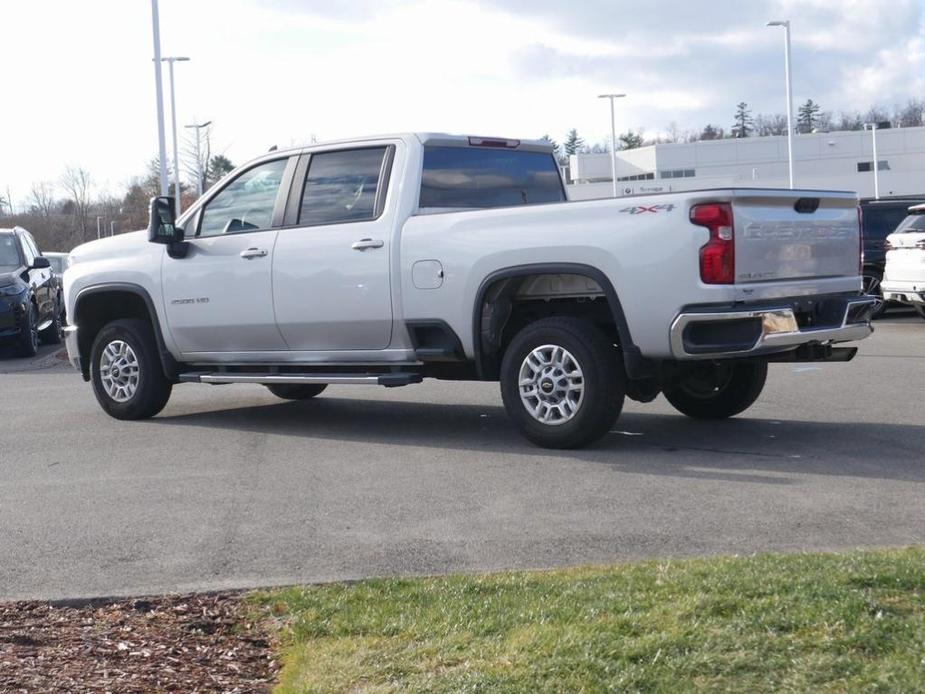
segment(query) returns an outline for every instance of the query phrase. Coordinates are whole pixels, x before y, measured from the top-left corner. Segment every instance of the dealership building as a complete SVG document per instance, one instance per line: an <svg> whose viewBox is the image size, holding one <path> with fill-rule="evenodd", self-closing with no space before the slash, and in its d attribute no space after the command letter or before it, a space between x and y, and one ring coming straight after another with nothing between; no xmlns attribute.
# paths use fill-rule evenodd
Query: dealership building
<svg viewBox="0 0 925 694"><path fill-rule="evenodd" d="M724 187L788 187L787 136L771 136L654 145L616 152L616 172L619 195L630 195ZM862 197L874 196L873 142L871 131L839 131L795 135L793 139L794 187L802 188L856 191ZM925 127L881 128L876 131L877 159L880 197L925 194ZM577 200L612 196L611 154L572 154L569 163L569 198Z"/></svg>

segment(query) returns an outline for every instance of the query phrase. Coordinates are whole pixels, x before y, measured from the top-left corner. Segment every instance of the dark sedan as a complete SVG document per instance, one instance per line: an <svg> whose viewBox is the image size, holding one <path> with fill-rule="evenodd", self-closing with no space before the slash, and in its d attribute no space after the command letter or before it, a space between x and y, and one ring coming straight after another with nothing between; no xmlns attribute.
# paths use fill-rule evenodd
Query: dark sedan
<svg viewBox="0 0 925 694"><path fill-rule="evenodd" d="M61 341L63 328L60 286L47 258L42 256L31 234L20 226L9 229L0 229L0 342L5 346L11 346L21 356L33 356L37 353L40 340L53 344Z"/></svg>

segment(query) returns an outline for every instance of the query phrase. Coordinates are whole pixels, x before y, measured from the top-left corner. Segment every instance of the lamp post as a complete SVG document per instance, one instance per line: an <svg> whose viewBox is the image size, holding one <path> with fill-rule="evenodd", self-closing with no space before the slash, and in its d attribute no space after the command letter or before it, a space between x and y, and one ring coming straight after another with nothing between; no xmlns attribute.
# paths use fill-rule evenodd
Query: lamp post
<svg viewBox="0 0 925 694"><path fill-rule="evenodd" d="M176 121L176 107L174 81L174 63L190 61L190 57L174 56L160 58L162 62L168 62L169 68L169 76L170 88L173 148L174 177L175 197L175 213L178 218L181 211L180 176L180 166L178 158L178 137Z"/></svg>
<svg viewBox="0 0 925 694"><path fill-rule="evenodd" d="M616 146L615 121L614 100L617 98L624 98L627 94L615 94L602 94L597 97L603 99L608 99L610 103L611 127L611 133L612 137L611 144L611 159L612 181L612 189L614 198L618 197L616 169Z"/></svg>
<svg viewBox="0 0 925 694"><path fill-rule="evenodd" d="M879 200L879 168L876 132L878 128L878 123L866 123L863 128L871 130L873 157L872 167L874 178L874 195L875 199Z"/></svg>
<svg viewBox="0 0 925 694"><path fill-rule="evenodd" d="M211 125L211 121L199 124L191 124L183 126L186 128L195 128L196 145L197 177L197 190L198 196L201 196L203 192L203 171L200 148L200 130Z"/></svg>
<svg viewBox="0 0 925 694"><path fill-rule="evenodd" d="M159 158L159 172L160 194L165 197L168 192L168 187L166 167L166 149L163 110L163 99L160 46L158 0L151 0L154 55L153 59L155 68L156 94Z"/></svg>
<svg viewBox="0 0 925 694"><path fill-rule="evenodd" d="M790 189L794 189L793 148L793 134L792 115L793 111L792 100L792 81L791 58L791 26L789 20L782 20L778 21L771 21L766 24L770 27L783 27L785 34L785 67L786 89L787 117L787 123L788 131L787 135L789 184Z"/></svg>

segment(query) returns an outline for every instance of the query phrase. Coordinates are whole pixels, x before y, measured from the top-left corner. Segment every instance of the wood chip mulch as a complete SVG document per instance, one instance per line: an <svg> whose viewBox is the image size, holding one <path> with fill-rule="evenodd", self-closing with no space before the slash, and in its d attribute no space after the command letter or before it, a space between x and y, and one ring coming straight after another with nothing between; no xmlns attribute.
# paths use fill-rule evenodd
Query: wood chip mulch
<svg viewBox="0 0 925 694"><path fill-rule="evenodd" d="M119 692L221 692L234 693L269 692L279 668L266 625L253 620L254 612L240 594L223 594L175 596L119 601L75 607L58 607L40 602L0 603L0 692Z"/></svg>

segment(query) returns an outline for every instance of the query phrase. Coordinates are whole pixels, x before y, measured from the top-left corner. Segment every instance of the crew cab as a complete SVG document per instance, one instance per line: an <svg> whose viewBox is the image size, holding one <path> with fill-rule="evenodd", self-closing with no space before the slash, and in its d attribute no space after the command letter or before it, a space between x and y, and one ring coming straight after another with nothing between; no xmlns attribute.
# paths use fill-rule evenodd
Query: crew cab
<svg viewBox="0 0 925 694"><path fill-rule="evenodd" d="M62 302L59 280L51 268L49 260L42 256L32 235L21 227L0 229L0 345L13 348L18 356L29 357L36 355L41 341L51 344L60 343L63 337Z"/></svg>
<svg viewBox="0 0 925 694"><path fill-rule="evenodd" d="M907 216L893 233L886 238L886 261L883 285L884 298L911 306L921 318L925 319L925 205L910 206Z"/></svg>
<svg viewBox="0 0 925 694"><path fill-rule="evenodd" d="M149 230L88 243L73 250L65 281L68 353L107 413L122 420L152 417L165 406L175 383L260 383L284 399L316 397L329 384L410 385L425 378L499 380L505 408L527 438L546 447L581 447L607 434L627 398L649 402L662 392L675 408L692 417L721 418L741 413L755 401L764 386L769 360L850 360L857 348L836 345L868 337L873 300L861 293L857 199L853 193L759 189L723 189L577 202L569 202L551 148L544 142L431 134L405 134L328 143L265 155L235 170L175 220L170 198L153 199Z"/></svg>

